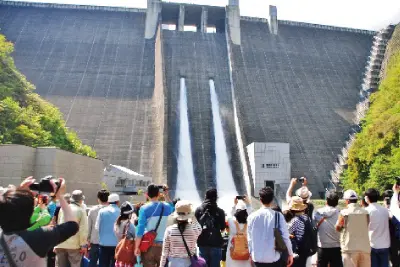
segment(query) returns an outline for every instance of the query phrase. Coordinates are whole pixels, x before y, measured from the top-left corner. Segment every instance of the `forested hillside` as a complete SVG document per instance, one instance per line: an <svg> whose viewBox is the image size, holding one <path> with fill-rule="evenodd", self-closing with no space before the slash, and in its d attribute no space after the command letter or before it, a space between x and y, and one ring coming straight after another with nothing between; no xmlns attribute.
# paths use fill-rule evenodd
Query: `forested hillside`
<svg viewBox="0 0 400 267"><path fill-rule="evenodd" d="M381 190L391 188L395 180L395 176L400 176L400 149L399 145L400 119L400 26L397 26L391 40L389 42L386 55L387 59L383 77L378 91L371 95L371 104L367 115L362 123L362 131L357 135L354 143L349 152L347 163L348 167L341 180L345 189L350 188L358 190L360 192L370 187L374 187Z"/></svg>
<svg viewBox="0 0 400 267"><path fill-rule="evenodd" d="M65 122L60 111L51 104L40 98L40 96L34 93L34 86L28 82L22 74L18 72L14 64L11 54L13 50L13 45L5 39L4 35L0 35L0 144L20 144L34 147L43 146L53 146L76 153L92 157L96 157L96 153L88 146L82 144L75 133L65 127Z"/></svg>

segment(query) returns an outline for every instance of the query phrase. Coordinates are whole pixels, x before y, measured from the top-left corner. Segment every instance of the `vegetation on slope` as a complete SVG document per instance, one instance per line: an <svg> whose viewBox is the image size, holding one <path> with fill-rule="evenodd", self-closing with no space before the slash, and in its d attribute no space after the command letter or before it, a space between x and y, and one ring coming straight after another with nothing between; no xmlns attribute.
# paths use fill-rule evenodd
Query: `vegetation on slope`
<svg viewBox="0 0 400 267"><path fill-rule="evenodd" d="M4 36L0 34L0 144L20 144L34 147L43 146L53 146L76 153L92 157L96 157L96 153L88 146L82 144L75 133L65 127L65 122L60 111L54 106L40 98L37 94L33 93L35 87L28 82L22 74L18 72L10 55L13 50L13 45L6 40Z"/></svg>
<svg viewBox="0 0 400 267"><path fill-rule="evenodd" d="M396 179L394 177L400 175L400 149L399 145L400 119L400 26L397 26L388 46L390 53L385 70L385 75L382 80L378 91L371 95L371 104L367 115L362 123L362 131L357 135L354 143L350 149L348 155L348 167L341 180L346 189L351 188L361 192L370 187L374 187L382 191L391 188Z"/></svg>

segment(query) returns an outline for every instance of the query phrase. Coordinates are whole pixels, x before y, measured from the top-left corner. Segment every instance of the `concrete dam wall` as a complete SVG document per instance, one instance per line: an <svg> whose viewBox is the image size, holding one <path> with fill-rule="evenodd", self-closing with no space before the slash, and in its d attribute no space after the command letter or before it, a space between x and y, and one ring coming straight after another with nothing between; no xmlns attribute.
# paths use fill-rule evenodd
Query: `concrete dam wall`
<svg viewBox="0 0 400 267"><path fill-rule="evenodd" d="M229 163L238 193L245 193L250 170L249 158L243 156L246 146L254 142L275 142L290 143L291 176L308 176L313 194L323 192L329 180L329 174L352 126L352 114L358 101L363 72L372 42L372 35L366 31L347 30L331 27L322 28L299 23L275 22L275 31L267 21L240 17L238 6L231 6L227 8L165 3L153 0L147 10L48 5L31 6L0 1L0 32L15 44L14 58L17 67L37 88L38 93L63 111L67 126L76 131L84 143L93 146L104 163L124 166L147 176L152 176L155 182L167 182L174 190L177 182L178 163L180 84L181 78L185 78L188 118L193 168L197 189L201 196L208 187L216 186L216 151L210 89L210 79L214 81ZM162 30L162 24L175 25L177 30ZM197 32L184 31L185 25L196 26ZM237 121L240 129L235 128L234 103L238 114ZM214 27L215 31L207 33L208 27ZM239 142L238 131L243 139Z"/></svg>

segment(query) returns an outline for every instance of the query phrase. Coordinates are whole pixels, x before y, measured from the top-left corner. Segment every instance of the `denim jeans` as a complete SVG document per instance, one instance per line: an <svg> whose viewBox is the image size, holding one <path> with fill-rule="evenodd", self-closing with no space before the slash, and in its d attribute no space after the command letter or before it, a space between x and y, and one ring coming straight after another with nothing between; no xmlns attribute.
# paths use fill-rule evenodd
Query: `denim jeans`
<svg viewBox="0 0 400 267"><path fill-rule="evenodd" d="M389 267L389 248L385 249L377 249L371 248L371 266L374 267Z"/></svg>
<svg viewBox="0 0 400 267"><path fill-rule="evenodd" d="M97 265L99 257L99 245L97 244L91 244L90 247L89 256L90 264L89 262L89 267L96 267L99 265Z"/></svg>
<svg viewBox="0 0 400 267"><path fill-rule="evenodd" d="M207 264L208 267L220 267L220 262L222 258L222 248L212 247L199 247L200 255L200 256L206 260Z"/></svg>
<svg viewBox="0 0 400 267"><path fill-rule="evenodd" d="M115 251L116 247L104 246L99 246L99 267L114 267L115 265L115 257L114 259Z"/></svg>

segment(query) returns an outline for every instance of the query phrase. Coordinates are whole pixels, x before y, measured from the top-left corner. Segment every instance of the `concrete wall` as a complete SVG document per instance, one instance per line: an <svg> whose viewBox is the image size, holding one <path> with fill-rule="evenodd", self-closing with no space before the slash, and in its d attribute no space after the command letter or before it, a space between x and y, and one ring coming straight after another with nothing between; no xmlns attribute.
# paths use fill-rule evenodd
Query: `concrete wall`
<svg viewBox="0 0 400 267"><path fill-rule="evenodd" d="M250 144L247 148L253 175L254 190L255 194L262 188L265 187L265 181L274 181L276 185L280 184L280 187L286 190L288 186L290 179L291 166L290 165L290 149L288 143L257 143L259 142Z"/></svg>
<svg viewBox="0 0 400 267"><path fill-rule="evenodd" d="M103 176L103 161L65 151L52 147L34 148L18 145L0 145L0 186L6 186L9 184L19 184L25 178L29 176L34 176L37 180L47 175L52 175L65 178L67 182L67 191L70 192L76 189L81 189L84 193L86 197L86 203L91 204L95 204L96 200L96 194L100 187L101 180Z"/></svg>

